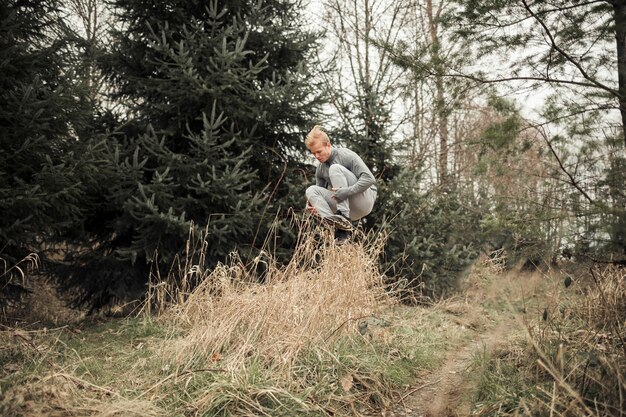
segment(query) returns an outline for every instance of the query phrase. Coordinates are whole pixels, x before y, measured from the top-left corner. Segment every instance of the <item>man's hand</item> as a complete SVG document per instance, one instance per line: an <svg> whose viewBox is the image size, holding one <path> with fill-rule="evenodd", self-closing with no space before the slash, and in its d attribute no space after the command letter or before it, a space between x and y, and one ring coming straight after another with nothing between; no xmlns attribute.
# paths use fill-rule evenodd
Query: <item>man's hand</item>
<svg viewBox="0 0 626 417"><path fill-rule="evenodd" d="M317 210L311 205L309 201L307 201L306 209L312 214L315 215L317 215Z"/></svg>
<svg viewBox="0 0 626 417"><path fill-rule="evenodd" d="M343 201L349 197L349 192L347 188L332 188L332 191L335 191L335 195L332 197L339 202Z"/></svg>

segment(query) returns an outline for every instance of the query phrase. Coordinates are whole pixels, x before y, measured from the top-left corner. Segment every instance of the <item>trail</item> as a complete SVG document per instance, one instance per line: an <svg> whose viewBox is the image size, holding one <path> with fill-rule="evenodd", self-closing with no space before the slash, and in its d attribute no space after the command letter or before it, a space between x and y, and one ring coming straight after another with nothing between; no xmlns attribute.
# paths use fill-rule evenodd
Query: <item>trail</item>
<svg viewBox="0 0 626 417"><path fill-rule="evenodd" d="M523 317L528 300L537 296L537 290L541 278L539 274L521 276L512 274L491 283L484 287L470 288L467 292L468 302L477 304L498 303L505 306L503 311L490 314L489 323L476 329L472 338L449 353L438 368L424 375L416 386L409 388L392 408L381 412L382 417L458 417L471 415L471 398L476 386L475 371L472 366L476 358L488 355L504 345L514 336L524 333Z"/></svg>
<svg viewBox="0 0 626 417"><path fill-rule="evenodd" d="M486 332L479 334L467 344L460 347L447 357L442 366L424 377L420 385L409 390L395 408L384 415L391 417L434 417L469 416L471 412L468 399L472 392L474 382L471 376L473 359L478 355L483 355L494 351L500 343L504 343L512 330L518 328L512 320L507 320Z"/></svg>

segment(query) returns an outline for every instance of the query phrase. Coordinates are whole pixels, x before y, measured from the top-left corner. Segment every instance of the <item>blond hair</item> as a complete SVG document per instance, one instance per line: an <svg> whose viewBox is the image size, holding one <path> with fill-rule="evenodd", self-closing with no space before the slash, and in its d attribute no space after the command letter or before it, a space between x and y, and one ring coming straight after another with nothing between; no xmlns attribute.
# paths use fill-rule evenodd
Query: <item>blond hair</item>
<svg viewBox="0 0 626 417"><path fill-rule="evenodd" d="M315 125L312 129L307 135L305 140L305 144L308 148L313 142L321 141L323 143L330 143L330 140L327 134L320 125Z"/></svg>

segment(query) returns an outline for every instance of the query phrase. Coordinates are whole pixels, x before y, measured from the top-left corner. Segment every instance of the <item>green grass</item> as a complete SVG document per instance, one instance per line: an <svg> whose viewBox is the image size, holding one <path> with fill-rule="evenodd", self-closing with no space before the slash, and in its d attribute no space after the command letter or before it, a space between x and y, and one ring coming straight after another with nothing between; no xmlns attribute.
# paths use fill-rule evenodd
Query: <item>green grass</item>
<svg viewBox="0 0 626 417"><path fill-rule="evenodd" d="M576 277L578 287L564 288L561 275L545 276L539 292L539 296L526 303L526 338L515 340L491 355L478 355L474 361L478 388L473 398L474 412L482 416L529 415L572 416L621 416L623 411L623 399L626 392L626 362L620 342L625 335L623 317L626 289L623 270L612 268L597 268L596 276L591 282L583 276Z"/></svg>
<svg viewBox="0 0 626 417"><path fill-rule="evenodd" d="M175 310L156 319L117 319L83 322L79 325L50 330L32 331L9 329L0 334L0 415L36 416L60 414L127 416L350 416L379 411L399 400L408 387L422 383L421 377L438 368L458 346L466 346L470 338L512 314L520 314L519 303L523 302L533 343L519 338L489 354L475 355L473 374L478 389L471 400L477 413L484 416L514 414L522 407L539 404L537 416L544 412L555 382L546 366L539 366L538 358L581 380L581 375L598 379L609 370L603 363L583 368L589 356L579 354L594 344L609 347L606 328L593 340L588 332L574 338L585 322L575 310L562 315L554 314L563 303L573 310L575 301L559 299L557 288L546 282L539 288L543 298L523 299L514 287L499 288L497 277L489 277L489 282L479 282L474 298L455 297L427 308L402 306L381 298L381 292L369 293L376 285L357 281L367 260L347 264L341 253L330 252L333 261L320 265L329 271L321 273L316 269L262 286L220 287L219 297L209 291L194 299L188 310ZM610 399L608 391L585 380L583 394ZM604 311L596 311L597 300L587 306L587 316L605 317ZM239 326L223 327L218 339L204 337L222 324ZM547 304L551 313L548 320L542 322L540 313ZM321 283L319 279L338 276L338 280ZM349 277L336 273L352 267Z"/></svg>
<svg viewBox="0 0 626 417"><path fill-rule="evenodd" d="M499 415L513 412L518 409L522 400L537 394L536 387L530 381L529 377L526 373L528 364L518 354L526 348L524 340L516 342L518 345L509 345L507 350L495 352L491 354L480 354L475 356L473 362L473 369L475 370L477 390L471 400L476 411L482 410L483 415Z"/></svg>
<svg viewBox="0 0 626 417"><path fill-rule="evenodd" d="M400 307L392 307L384 315L389 327L374 327L362 336L356 328L337 339L327 348L312 346L306 348L290 368L288 375L253 356L239 370L220 370L221 363L196 363L192 368L185 366L177 370L175 362L162 354L163 347L184 336L181 331L173 332L170 324L142 319L118 319L101 322L86 322L75 328L23 333L26 341L17 336L5 339L0 352L0 366L5 370L1 375L0 382L3 398L0 402L0 411L26 415L32 404L37 403L46 410L57 402L73 400L63 406L80 408L89 403L113 412L119 407L135 404L149 415L183 416L196 413L205 416L265 415L292 416L352 415L356 407L372 409L388 405L403 388L414 382L419 372L436 367L444 351L454 345L455 341L442 327L446 325L446 314L437 310ZM42 384L60 385L58 394L38 396ZM31 391L22 402L12 394ZM14 403L6 404L3 400L9 399Z"/></svg>
<svg viewBox="0 0 626 417"><path fill-rule="evenodd" d="M70 332L64 332L58 340L55 359L59 366L66 367L79 377L89 377L93 383L105 385L116 383L119 374L141 364L152 367L154 356L152 349L155 341L165 338L167 334L166 329L152 322L138 319L130 319L97 323L91 327L83 327L80 333Z"/></svg>
<svg viewBox="0 0 626 417"><path fill-rule="evenodd" d="M395 311L401 318L396 328L397 337L394 348L405 352L413 367L422 370L428 370L436 368L445 357L445 353L469 335L459 331L454 324L451 324L449 315L438 309L424 309L420 315L416 317L413 309L400 307Z"/></svg>

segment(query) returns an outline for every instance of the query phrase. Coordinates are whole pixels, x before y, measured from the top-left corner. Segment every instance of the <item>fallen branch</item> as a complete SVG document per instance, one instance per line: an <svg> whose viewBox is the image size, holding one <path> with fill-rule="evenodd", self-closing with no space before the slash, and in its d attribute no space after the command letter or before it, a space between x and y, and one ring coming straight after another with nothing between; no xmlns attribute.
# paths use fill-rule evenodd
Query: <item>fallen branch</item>
<svg viewBox="0 0 626 417"><path fill-rule="evenodd" d="M120 394L109 389L99 386L87 381L72 375L65 373L57 373L50 376L50 378L59 377L63 377L77 384L87 386L97 391L99 391L121 398Z"/></svg>
<svg viewBox="0 0 626 417"><path fill-rule="evenodd" d="M425 383L413 389L404 395L400 400L402 402L409 396L418 391L428 386L435 385L442 381L441 377L440 379L439 379L435 381Z"/></svg>
<svg viewBox="0 0 626 417"><path fill-rule="evenodd" d="M226 370L219 368L209 368L205 369L201 369L193 370L186 371L180 374L176 373L171 374L162 380L158 382L138 396L137 399L141 398L149 392L162 385L169 380L175 377L182 377L191 374L202 372L226 372Z"/></svg>

